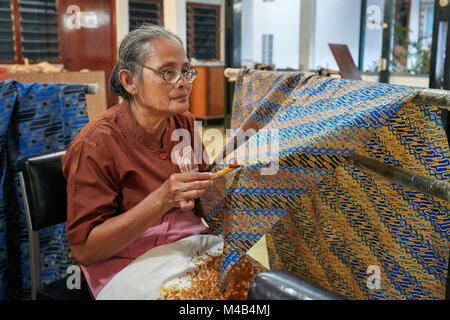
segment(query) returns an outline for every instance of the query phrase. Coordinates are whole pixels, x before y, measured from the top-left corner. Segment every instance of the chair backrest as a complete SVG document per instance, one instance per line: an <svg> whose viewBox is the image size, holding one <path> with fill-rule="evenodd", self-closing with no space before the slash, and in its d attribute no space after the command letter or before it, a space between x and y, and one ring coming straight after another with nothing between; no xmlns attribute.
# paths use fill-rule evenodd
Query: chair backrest
<svg viewBox="0 0 450 320"><path fill-rule="evenodd" d="M23 159L17 163L25 210L27 220L30 250L31 283L32 297L35 300L41 285L40 244L39 237L39 230L48 227L65 222L67 218L67 206L66 181L62 171L62 166L61 159L65 152L62 151L40 156L35 156Z"/></svg>
<svg viewBox="0 0 450 320"><path fill-rule="evenodd" d="M25 206L28 206L27 214L31 230L37 231L43 228L65 222L67 218L67 206L66 181L62 171L61 159L66 151L62 151L45 155L32 157L20 160L18 164L19 176L21 182Z"/></svg>

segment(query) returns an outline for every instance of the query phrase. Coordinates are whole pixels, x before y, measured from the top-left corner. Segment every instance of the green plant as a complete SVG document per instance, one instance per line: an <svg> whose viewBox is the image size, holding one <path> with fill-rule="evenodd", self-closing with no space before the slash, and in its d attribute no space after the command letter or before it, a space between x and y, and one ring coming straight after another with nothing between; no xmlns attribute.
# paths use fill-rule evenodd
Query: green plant
<svg viewBox="0 0 450 320"><path fill-rule="evenodd" d="M393 48L393 53L391 63L391 72L395 72L417 74L429 73L431 48L425 48L423 43L431 37L419 37L417 41L408 41L408 34L412 32L408 29L410 28L395 23L394 27L394 31L399 43L396 47ZM412 65L408 66L408 61L415 61Z"/></svg>

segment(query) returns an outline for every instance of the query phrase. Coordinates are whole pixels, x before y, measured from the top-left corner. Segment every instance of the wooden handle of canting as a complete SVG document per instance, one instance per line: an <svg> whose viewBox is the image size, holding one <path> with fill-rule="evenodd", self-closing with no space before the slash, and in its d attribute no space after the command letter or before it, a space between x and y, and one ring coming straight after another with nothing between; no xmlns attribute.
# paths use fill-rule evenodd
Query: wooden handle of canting
<svg viewBox="0 0 450 320"><path fill-rule="evenodd" d="M238 168L232 168L228 167L224 169L217 172L213 175L213 180L219 179L219 178L232 171Z"/></svg>

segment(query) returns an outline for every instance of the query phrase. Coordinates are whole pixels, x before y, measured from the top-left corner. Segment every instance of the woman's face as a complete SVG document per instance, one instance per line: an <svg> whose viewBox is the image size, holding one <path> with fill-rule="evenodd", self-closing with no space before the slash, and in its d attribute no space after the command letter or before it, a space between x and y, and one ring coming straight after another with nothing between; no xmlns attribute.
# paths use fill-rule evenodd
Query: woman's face
<svg viewBox="0 0 450 320"><path fill-rule="evenodd" d="M182 113L189 110L189 98L192 88L192 84L187 83L183 76L174 84L167 83L163 78L161 74L147 68L143 68L142 80L134 97L137 103L142 107L151 109L160 113L170 115ZM164 71L172 69L182 72L191 69L183 47L178 41L168 38L161 38L154 41L154 52L149 57L144 65L158 71Z"/></svg>

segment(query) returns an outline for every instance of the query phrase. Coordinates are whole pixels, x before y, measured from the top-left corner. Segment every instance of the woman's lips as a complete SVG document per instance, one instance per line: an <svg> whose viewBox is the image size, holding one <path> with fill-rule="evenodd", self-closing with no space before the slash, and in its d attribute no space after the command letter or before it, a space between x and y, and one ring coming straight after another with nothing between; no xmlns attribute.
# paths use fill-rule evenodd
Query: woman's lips
<svg viewBox="0 0 450 320"><path fill-rule="evenodd" d="M188 100L188 96L186 95L180 95L182 96L175 97L174 100L181 102L186 102Z"/></svg>

